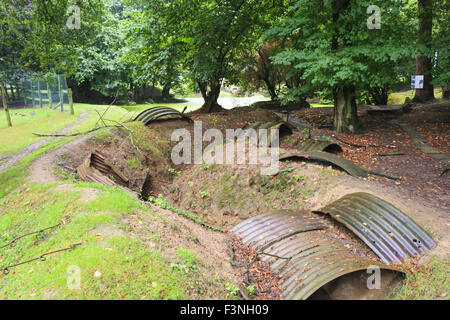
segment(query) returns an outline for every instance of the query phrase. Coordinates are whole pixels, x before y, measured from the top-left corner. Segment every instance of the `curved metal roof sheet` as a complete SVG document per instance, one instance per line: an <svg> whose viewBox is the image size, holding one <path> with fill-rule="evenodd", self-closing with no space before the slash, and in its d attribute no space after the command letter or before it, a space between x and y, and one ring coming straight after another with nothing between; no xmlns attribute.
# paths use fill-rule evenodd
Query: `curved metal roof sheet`
<svg viewBox="0 0 450 320"><path fill-rule="evenodd" d="M157 119L168 116L178 116L182 118L189 119L189 118L179 111L172 108L166 107L153 107L155 108L150 108L143 111L135 117L134 121L140 121L147 125L149 123Z"/></svg>
<svg viewBox="0 0 450 320"><path fill-rule="evenodd" d="M329 229L318 216L306 211L284 210L269 213L251 218L234 227L231 232L240 237L244 243L259 249L265 248L261 259L269 264L274 271L282 275L284 279L282 286L284 299L293 300L303 300L308 298L315 292L328 283L344 275L358 271L365 270L369 267L375 265L383 269L396 270L396 269L357 255L340 243L331 242L326 236L324 230Z"/></svg>
<svg viewBox="0 0 450 320"><path fill-rule="evenodd" d="M351 230L363 241L386 263L400 263L410 257L416 257L429 250L436 245L432 238L419 226L410 218L391 204L373 195L366 193L353 193L344 197L319 210L321 212L328 214L333 218L344 225Z"/></svg>

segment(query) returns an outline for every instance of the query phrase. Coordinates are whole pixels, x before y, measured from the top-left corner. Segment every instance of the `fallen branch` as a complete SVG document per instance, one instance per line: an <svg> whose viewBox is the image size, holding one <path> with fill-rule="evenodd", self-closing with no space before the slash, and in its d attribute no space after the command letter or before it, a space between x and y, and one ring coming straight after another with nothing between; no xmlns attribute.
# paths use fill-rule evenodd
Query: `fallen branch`
<svg viewBox="0 0 450 320"><path fill-rule="evenodd" d="M346 141L339 138L335 136L333 136L333 138L345 144L358 148L367 148L371 147L376 148L396 148L396 146L387 145L383 146L375 145L360 145L349 142Z"/></svg>
<svg viewBox="0 0 450 320"><path fill-rule="evenodd" d="M403 152L396 152L392 153L385 153L377 154L380 156L398 156L405 155L405 153Z"/></svg>
<svg viewBox="0 0 450 320"><path fill-rule="evenodd" d="M33 135L44 137L70 137L83 135L91 133L102 129L109 128L119 128L123 126L113 125L107 125L105 126L104 126L96 128L83 132L79 132L71 134L61 134L55 133L51 134L33 133Z"/></svg>
<svg viewBox="0 0 450 320"><path fill-rule="evenodd" d="M398 180L402 179L400 177L387 174L375 171L370 170L366 170L368 174L370 174L384 177L394 180Z"/></svg>

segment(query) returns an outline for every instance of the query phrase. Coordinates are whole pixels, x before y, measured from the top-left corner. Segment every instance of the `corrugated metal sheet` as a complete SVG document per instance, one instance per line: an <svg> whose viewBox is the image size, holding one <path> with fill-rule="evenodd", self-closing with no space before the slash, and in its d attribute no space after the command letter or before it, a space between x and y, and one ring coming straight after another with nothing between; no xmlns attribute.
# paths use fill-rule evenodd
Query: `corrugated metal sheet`
<svg viewBox="0 0 450 320"><path fill-rule="evenodd" d="M77 168L77 172L81 179L88 181L102 184L110 186L117 186L117 183L124 186L127 186L129 181L127 177L126 177L113 165L106 160L106 156L99 151L95 151L89 155L83 163Z"/></svg>
<svg viewBox="0 0 450 320"><path fill-rule="evenodd" d="M280 160L286 160L298 158L301 158L309 160L318 161L329 163L337 166L344 170L351 175L355 177L365 178L369 176L366 170L358 165L346 159L330 153L321 151L294 151L290 150L285 152L280 155Z"/></svg>
<svg viewBox="0 0 450 320"><path fill-rule="evenodd" d="M328 214L351 230L362 240L386 263L399 263L410 257L416 257L429 250L436 245L432 238L419 226L411 219L391 204L377 197L367 193L354 193L346 196L321 209L320 212Z"/></svg>
<svg viewBox="0 0 450 320"><path fill-rule="evenodd" d="M287 123L283 121L267 122L258 121L250 125L247 125L242 128L244 130L249 129L253 129L257 130L262 129L266 129L268 130L267 134L268 138L268 147L272 146L271 134L271 130L274 129L278 129L279 131L279 137L281 138L288 135L291 135L293 132L292 126Z"/></svg>
<svg viewBox="0 0 450 320"><path fill-rule="evenodd" d="M245 221L232 229L231 231L237 234L242 238L244 243L257 247L261 247L265 244L275 239L286 232L290 233L327 228L319 219L311 214L307 214L302 211L276 211L254 217Z"/></svg>
<svg viewBox="0 0 450 320"><path fill-rule="evenodd" d="M268 262L272 270L282 275L284 279L282 286L284 298L290 300L302 300L306 299L323 286L335 279L347 274L366 269L370 266L378 265L382 269L396 270L391 267L376 263L372 260L355 255L347 248L339 243L332 242L326 236L323 230L328 228L317 216L305 211L278 211L248 219L231 230L235 234L241 238L245 244L250 245L258 249L266 247L262 260Z"/></svg>
<svg viewBox="0 0 450 320"><path fill-rule="evenodd" d="M148 124L153 121L157 119L169 116L178 116L184 119L186 119L190 120L190 118L186 116L182 113L172 108L166 107L153 107L155 108L150 108L143 111L133 120L136 121L140 121L147 125Z"/></svg>
<svg viewBox="0 0 450 320"><path fill-rule="evenodd" d="M312 139L305 139L296 144L296 148L306 152L317 151L331 152L332 153L336 152L340 152L343 150L342 149L338 144L331 142L324 141Z"/></svg>

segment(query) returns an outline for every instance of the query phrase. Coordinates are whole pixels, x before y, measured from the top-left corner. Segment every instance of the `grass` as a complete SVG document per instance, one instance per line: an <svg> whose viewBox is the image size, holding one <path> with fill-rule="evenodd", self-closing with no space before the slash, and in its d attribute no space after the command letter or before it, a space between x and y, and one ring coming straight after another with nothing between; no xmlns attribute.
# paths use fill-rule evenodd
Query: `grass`
<svg viewBox="0 0 450 320"><path fill-rule="evenodd" d="M194 173L194 181L187 182L189 188L185 190L185 196L191 204L191 208L198 212L210 211L212 206L224 212L236 212L237 214L251 212L255 213L261 210L280 209L297 209L301 207L303 203L301 200L310 196L316 191L315 187L311 184L307 182L305 177L299 172L295 172L292 170L287 170L274 177L263 176L258 172L254 173L250 172L242 172L233 170L226 166L222 166L206 169L199 166Z"/></svg>
<svg viewBox="0 0 450 320"><path fill-rule="evenodd" d="M404 283L399 287L393 290L387 298L391 300L450 300L450 276L449 272L450 268L450 259L439 260L435 257L430 257L422 266L411 265L407 265L405 269L407 274Z"/></svg>
<svg viewBox="0 0 450 320"><path fill-rule="evenodd" d="M0 112L0 134L2 138L0 141L0 155L12 155L17 153L27 146L43 139L43 138L32 135L33 132L50 133L55 132L63 128L76 121L77 117L69 114L47 109L22 109L16 111L18 112L28 115L25 117L13 115L17 112L15 111L11 112L13 127L9 128L6 123L4 112ZM30 116L31 111L35 111L35 116Z"/></svg>
<svg viewBox="0 0 450 320"><path fill-rule="evenodd" d="M388 105L402 105L405 101L406 97L408 97L411 99L413 99L415 92L415 90L410 90L406 91L400 92L395 92L390 94L388 100ZM442 88L437 88L434 90L435 98L437 99L441 99L442 97Z"/></svg>
<svg viewBox="0 0 450 320"><path fill-rule="evenodd" d="M18 241L16 246L0 249L0 268L19 262L38 257L45 252L69 247L73 243L84 243L74 249L48 256L46 261L35 261L12 268L9 275L0 275L0 299L186 299L199 294L211 297L214 290L214 296L223 296L227 294L225 287L226 278L212 278L200 273L198 267L204 264L188 249L178 248L176 257L168 256L165 249L151 250L140 239L131 233L131 227L122 221L126 217L133 215L133 217L157 220L163 223L170 223L125 191L89 183L76 183L72 176L60 175L60 177L67 180L60 183L46 185L36 184L24 184L24 180L28 173L26 169L34 159L46 152L75 138L54 139L43 148L17 162L14 166L0 173L0 246L7 243L16 236L57 224L64 219L66 222L63 226L39 235L27 237ZM79 199L85 188L96 189L101 193L97 198L86 203ZM80 289L73 290L67 285L73 278L72 270L80 270ZM154 234L145 234L151 239L160 239L159 231ZM174 264L186 265L186 268L170 268ZM60 188L63 183L69 187ZM110 134L103 132L100 136Z"/></svg>
<svg viewBox="0 0 450 320"><path fill-rule="evenodd" d="M84 242L73 250L52 255L44 262L33 262L13 268L9 275L0 277L0 297L11 299L180 299L188 297L182 287L187 275L167 269L167 260L163 253L155 250L148 251L139 240L128 235L120 229L110 235L94 231L98 229L103 230L105 226L119 226L123 216L145 212L148 216L159 217L125 191L88 184L80 184L79 188L70 188L66 191L56 188L58 184L34 185L24 190L20 189L14 191L2 200L2 213L0 217L0 231L2 243L6 242L15 236L54 225L65 219L66 224L37 238L30 236L19 241L15 247L2 249L0 267L37 257L45 252L67 247L74 243ZM69 266L75 266L81 270L81 283L80 290L70 290L67 284ZM77 201L84 186L101 190L100 197L88 203ZM194 259L186 252L179 252L187 259Z"/></svg>
<svg viewBox="0 0 450 320"><path fill-rule="evenodd" d="M169 157L170 151L170 142L165 139L163 139L162 134L159 130L155 128L151 130L147 130L145 126L142 122L133 122L131 123L127 123L126 126L132 132L133 138L133 143L143 151L150 154L158 161L163 161L164 159ZM128 133L127 129L123 129L124 133Z"/></svg>
<svg viewBox="0 0 450 320"><path fill-rule="evenodd" d="M64 113L46 108L20 109L11 110L13 127L7 127L4 112L0 112L0 134L2 138L0 142L0 155L6 155L10 156L19 153L27 146L33 143L43 140L44 138L33 135L33 132L44 133L51 133L56 132L77 121L82 113L88 112L86 119L81 123L75 126L66 133L70 133L89 130L94 127L99 117L96 111L102 111L107 110L108 106L81 104L74 104L75 113L74 117L68 113ZM126 119L127 111L119 107L113 106L109 110L105 117L106 118L117 121ZM14 116L15 113L27 114L27 116ZM35 115L31 116L32 111Z"/></svg>

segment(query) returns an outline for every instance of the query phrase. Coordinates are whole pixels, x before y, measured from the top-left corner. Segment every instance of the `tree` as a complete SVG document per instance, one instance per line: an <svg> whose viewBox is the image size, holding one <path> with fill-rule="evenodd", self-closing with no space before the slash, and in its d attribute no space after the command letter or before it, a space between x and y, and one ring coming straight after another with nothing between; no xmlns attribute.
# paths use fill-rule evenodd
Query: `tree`
<svg viewBox="0 0 450 320"><path fill-rule="evenodd" d="M240 56L235 67L238 74L235 83L239 85L241 89L246 92L256 92L262 89L266 90L270 96L272 101L278 100L282 87L285 82L285 75L282 71L280 66L275 66L270 58L275 55L278 43L272 44L266 43L255 47L251 48Z"/></svg>
<svg viewBox="0 0 450 320"><path fill-rule="evenodd" d="M171 45L177 46L182 51L182 67L189 77L197 83L205 102L201 109L202 112L220 111L221 109L217 102L223 80L233 78L237 72L234 66L243 49L250 44L254 44L261 36L264 30L260 27L263 23L264 13L274 8L274 0L214 0L210 1L200 0L187 0L165 1L157 0L150 2L143 0L140 4L148 21L157 21L162 26L161 31L165 38L165 42L169 41Z"/></svg>
<svg viewBox="0 0 450 320"><path fill-rule="evenodd" d="M114 99L121 101L128 101L128 91L129 91L133 81L130 77L134 67L132 63L124 59L126 47L123 45L126 37L123 25L124 15L126 8L120 4L118 0L109 0L105 3L105 7L104 13L101 18L102 27L96 35L88 39L85 46L75 48L74 52L76 57L75 66L75 70L71 79L76 86L74 93L78 100L81 101L100 103Z"/></svg>
<svg viewBox="0 0 450 320"><path fill-rule="evenodd" d="M450 9L450 0L435 0L433 4L433 33L432 46L434 54L433 65L433 84L442 86L443 92L443 98L448 99L450 98L450 57L449 53L450 45L450 21L448 17L448 13Z"/></svg>
<svg viewBox="0 0 450 320"><path fill-rule="evenodd" d="M66 23L68 19L67 9L75 2L65 0L55 2L31 0L0 0L0 7L0 20L2 32L2 57L8 57L2 60L3 70L7 68L11 71L15 69L23 72L44 74L50 72L59 72L64 71L69 74L73 72L76 59L73 48L80 48L85 47L86 39L90 38L99 29L98 18L102 13L103 4L101 0L80 0L76 3L83 15L79 29L68 28Z"/></svg>
<svg viewBox="0 0 450 320"><path fill-rule="evenodd" d="M126 25L126 52L125 59L134 65L132 76L134 80L135 88L142 87L149 83L153 85L159 84L163 87L162 96L166 99L170 97L170 89L179 86L182 82L182 76L183 72L181 67L183 54L181 46L174 42L174 38L169 36L164 27L163 20L157 18L154 11L149 12L145 10L155 10L154 6L150 9L143 7L142 10L134 10L129 13L129 19L125 21Z"/></svg>
<svg viewBox="0 0 450 320"><path fill-rule="evenodd" d="M433 0L418 0L418 52L416 60L416 75L424 75L424 82L423 89L416 89L416 92L413 101L418 102L425 102L434 99L434 88L432 82L432 73L433 67L432 60L433 52L431 48L432 44L433 14Z"/></svg>
<svg viewBox="0 0 450 320"><path fill-rule="evenodd" d="M290 42L291 46L275 56L274 63L282 65L290 65L302 75L302 79L317 90L327 89L332 91L335 106L334 113L334 126L336 131L354 133L360 131L360 126L357 115L356 96L357 91L369 88L382 88L387 85L391 85L390 81L398 81L398 75L392 78L390 66L411 57L414 53L414 44L405 40L403 32L408 24L401 12L402 8L402 1L394 0L385 1L380 5L383 9L383 21L380 29L368 28L368 18L367 9L370 4L366 1L360 0L334 0L330 1L310 0L299 0L288 9L280 24L269 30L267 37L282 38ZM303 95L312 89L305 86L294 91L294 95Z"/></svg>

